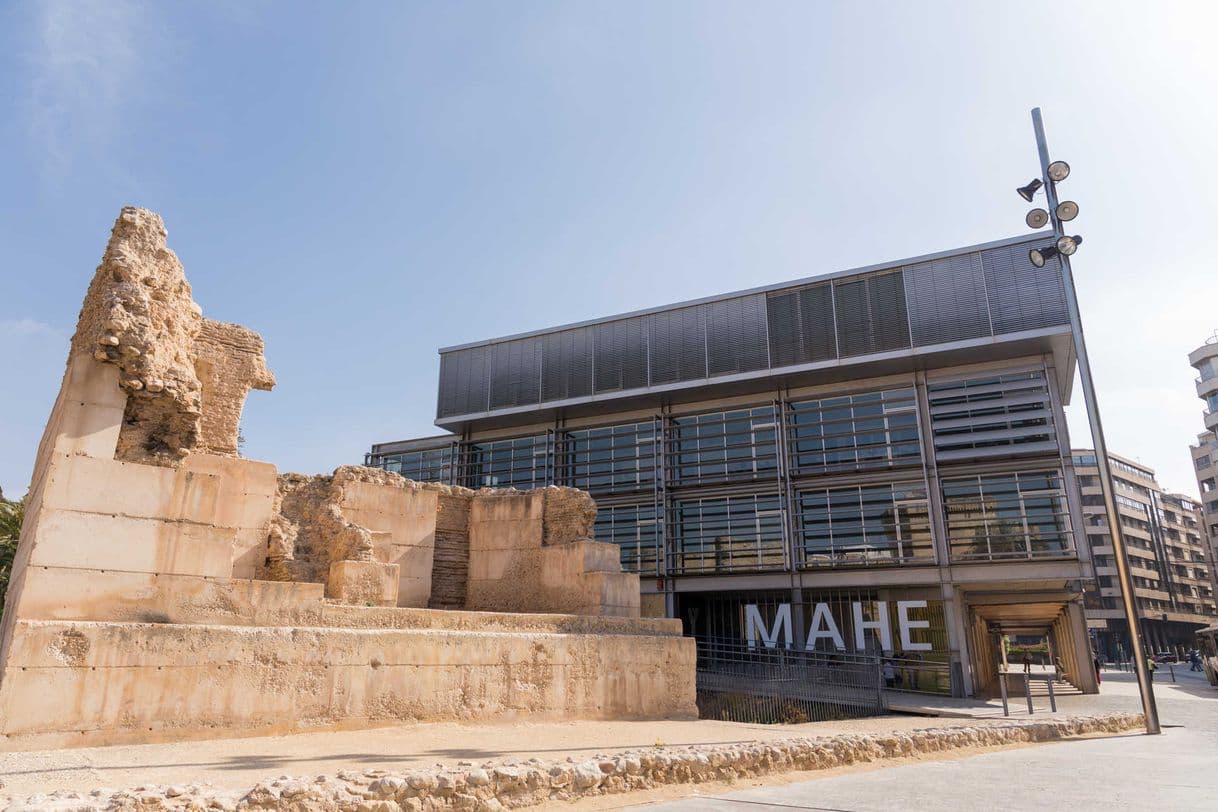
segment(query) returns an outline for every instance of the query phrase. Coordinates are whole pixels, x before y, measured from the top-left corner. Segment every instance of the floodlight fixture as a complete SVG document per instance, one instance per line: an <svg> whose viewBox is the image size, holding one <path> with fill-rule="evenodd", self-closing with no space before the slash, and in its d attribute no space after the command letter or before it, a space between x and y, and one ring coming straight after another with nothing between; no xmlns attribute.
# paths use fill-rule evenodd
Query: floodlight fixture
<svg viewBox="0 0 1218 812"><path fill-rule="evenodd" d="M1029 259L1034 266L1038 268L1044 267L1048 260L1058 255L1060 251L1055 247L1049 246L1042 248L1034 248L1029 251Z"/></svg>
<svg viewBox="0 0 1218 812"><path fill-rule="evenodd" d="M1064 236L1059 238L1056 242L1056 248L1058 252L1065 256L1070 256L1074 254L1082 241L1082 237L1078 235L1072 236Z"/></svg>
<svg viewBox="0 0 1218 812"><path fill-rule="evenodd" d="M1060 221L1065 222L1071 221L1077 217L1079 212L1078 204L1073 201L1066 200L1060 203L1055 210L1057 216Z"/></svg>
<svg viewBox="0 0 1218 812"><path fill-rule="evenodd" d="M1026 185L1022 187L1018 187L1016 191L1026 202L1031 202L1035 193L1043 186L1043 182L1040 178L1035 178Z"/></svg>
<svg viewBox="0 0 1218 812"><path fill-rule="evenodd" d="M1053 182L1061 182L1069 176L1070 172L1070 167L1068 163L1064 161L1054 161L1047 166L1047 174Z"/></svg>
<svg viewBox="0 0 1218 812"><path fill-rule="evenodd" d="M1042 228L1049 220L1049 215L1047 211L1039 207L1028 212L1025 218L1025 222L1030 228L1037 229Z"/></svg>

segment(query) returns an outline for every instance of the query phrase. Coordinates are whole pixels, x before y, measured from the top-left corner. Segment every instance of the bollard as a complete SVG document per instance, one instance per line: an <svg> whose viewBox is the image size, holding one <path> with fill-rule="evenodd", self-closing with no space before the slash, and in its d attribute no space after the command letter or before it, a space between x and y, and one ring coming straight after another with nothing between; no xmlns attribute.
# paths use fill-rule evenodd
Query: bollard
<svg viewBox="0 0 1218 812"><path fill-rule="evenodd" d="M1029 716L1034 714L1032 697L1030 688L1031 676L1030 674L1025 674L1025 692Z"/></svg>
<svg viewBox="0 0 1218 812"><path fill-rule="evenodd" d="M1000 678L1000 687L1004 716L1009 718L1010 714L1008 700L1007 673L1006 671L999 672Z"/></svg>
<svg viewBox="0 0 1218 812"><path fill-rule="evenodd" d="M1057 708L1055 700L1054 685L1054 681L1051 677L1048 681L1048 689L1051 712L1055 713L1057 712Z"/></svg>
<svg viewBox="0 0 1218 812"><path fill-rule="evenodd" d="M1175 683L1176 681L1176 676L1174 670L1174 664L1169 663L1169 672L1171 676L1172 682Z"/></svg>

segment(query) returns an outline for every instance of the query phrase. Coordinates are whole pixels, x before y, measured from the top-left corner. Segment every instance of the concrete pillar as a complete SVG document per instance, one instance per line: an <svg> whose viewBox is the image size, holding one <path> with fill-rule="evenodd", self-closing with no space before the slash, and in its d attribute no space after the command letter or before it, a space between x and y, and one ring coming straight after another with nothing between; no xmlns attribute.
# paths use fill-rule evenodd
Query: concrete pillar
<svg viewBox="0 0 1218 812"><path fill-rule="evenodd" d="M1098 693L1099 687L1095 677L1093 662L1086 630L1086 621L1081 599L1074 599L1067 604L1065 620L1070 632L1072 642L1071 649L1074 664L1070 666L1074 671L1075 685L1085 693Z"/></svg>
<svg viewBox="0 0 1218 812"><path fill-rule="evenodd" d="M954 686L953 692L962 696L975 696L977 681L975 670L976 657L980 652L973 652L974 656L970 656L969 636L967 629L966 609L959 590L950 583L942 583L941 591L949 652L949 663L959 663L958 672L961 676L962 685Z"/></svg>

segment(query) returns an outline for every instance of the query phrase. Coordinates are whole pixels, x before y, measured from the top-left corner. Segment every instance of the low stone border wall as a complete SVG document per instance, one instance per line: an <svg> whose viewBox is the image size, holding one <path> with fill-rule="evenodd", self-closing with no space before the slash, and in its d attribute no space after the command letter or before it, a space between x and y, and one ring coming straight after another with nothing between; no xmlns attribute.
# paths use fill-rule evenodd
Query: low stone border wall
<svg viewBox="0 0 1218 812"><path fill-rule="evenodd" d="M819 738L798 738L727 745L662 746L561 762L533 760L476 766L471 763L398 773L374 770L308 778L285 777L260 783L244 794L194 786L148 786L125 791L96 790L85 798L73 793L33 796L9 809L112 810L184 809L261 810L337 810L360 812L463 810L482 812L526 807L549 801L571 801L588 796L624 793L667 785L739 780L786 772L819 770L965 748L992 747L1061 740L1087 735L1128 731L1143 726L1141 714L1120 713L1094 716L1075 716L1042 721L1023 720L882 734L841 735Z"/></svg>

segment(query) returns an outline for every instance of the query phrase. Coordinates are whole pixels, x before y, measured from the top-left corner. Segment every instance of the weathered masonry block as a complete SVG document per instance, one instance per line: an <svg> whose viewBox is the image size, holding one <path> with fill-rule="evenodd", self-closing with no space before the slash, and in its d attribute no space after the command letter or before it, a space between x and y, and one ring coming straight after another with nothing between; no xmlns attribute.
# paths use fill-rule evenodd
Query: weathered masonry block
<svg viewBox="0 0 1218 812"><path fill-rule="evenodd" d="M326 476L280 475L273 465L237 456L237 427L247 391L272 387L259 336L245 328L204 319L156 214L124 208L84 302L59 393L39 447L0 633L0 748L22 749L198 738L379 725L418 719L651 718L694 716L694 649L676 621L639 619L637 576L620 573L615 547L588 539L596 509L579 491L482 492L413 483L387 472L347 465Z"/></svg>

